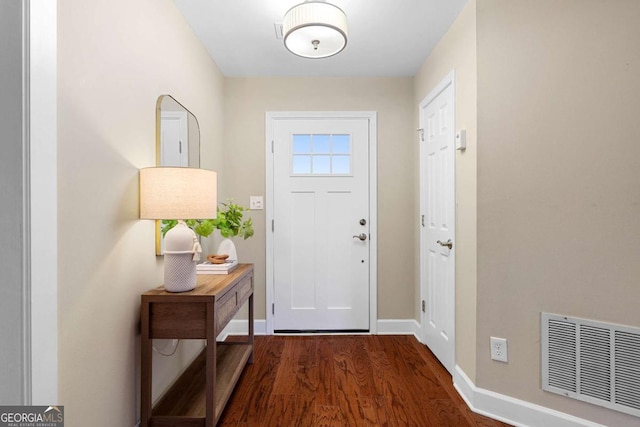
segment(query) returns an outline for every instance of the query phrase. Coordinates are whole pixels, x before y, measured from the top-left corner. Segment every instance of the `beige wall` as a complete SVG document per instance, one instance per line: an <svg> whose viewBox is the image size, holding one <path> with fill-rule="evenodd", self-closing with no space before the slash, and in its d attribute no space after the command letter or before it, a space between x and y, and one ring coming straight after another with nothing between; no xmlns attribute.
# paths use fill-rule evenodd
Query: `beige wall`
<svg viewBox="0 0 640 427"><path fill-rule="evenodd" d="M470 2L414 78L223 78L170 0L108 1L60 0L58 7L59 331L59 403L65 405L69 426L132 426L138 417L139 295L162 281L162 262L154 256L154 224L138 220L138 168L155 164L155 101L160 94L170 93L198 117L202 138L202 166L219 172L221 200L228 196L247 206L249 196L265 194L264 111L372 110L378 112L378 211L379 229L378 317L385 320L418 316L418 258L407 253L418 245L415 234L418 214L416 125L418 104L451 69L456 69L456 128L467 130L468 150L456 156L457 242L457 362L478 386L610 425L631 426L638 419L540 391L539 312L547 311L640 326L637 253L640 249L637 220L640 215L638 172L640 168L639 74L640 4L635 0L618 0L614 9L610 2L591 0L476 0ZM265 229L263 212L252 212L257 236L237 243L242 261L256 263L256 318L265 318ZM156 382L169 382L194 351L181 349L174 359L157 358ZM488 340L491 335L509 338L510 364L489 361ZM393 269L383 262L393 258Z"/></svg>
<svg viewBox="0 0 640 427"><path fill-rule="evenodd" d="M630 325L640 327L639 255L640 251L640 143L640 47L640 2L634 0L603 1L599 0L478 0L477 20L478 66L478 316L477 386L559 410L611 426L637 426L639 419L541 391L540 362L540 312L544 311ZM489 336L509 338L509 364L489 360Z"/></svg>
<svg viewBox="0 0 640 427"><path fill-rule="evenodd" d="M233 171L233 179L227 182L225 191L238 202L246 206L250 195L265 195L265 111L340 111L345 110L378 111L378 319L404 319L413 317L415 303L414 292L415 275L414 260L411 252L415 227L413 167L406 167L413 164L415 137L413 129L412 78L225 78L225 139L224 157L226 170ZM256 318L265 319L265 222L264 211L255 211L250 214L254 220L256 235L249 240L236 242L241 261L256 263ZM388 264L384 260L393 260L393 265Z"/></svg>
<svg viewBox="0 0 640 427"><path fill-rule="evenodd" d="M470 0L447 33L430 54L414 78L415 93L413 111L415 126L419 128L418 105L451 70L455 70L455 129L467 129L467 148L464 152L456 151L456 201L457 205L456 240L456 362L472 380L475 380L476 334L476 230L477 121L476 30L476 0ZM415 170L413 180L419 182L419 146L415 143L412 164ZM419 239L416 239L415 254L416 278L419 278ZM416 184L415 205L419 210L419 189ZM420 296L419 280L415 281L416 298ZM420 215L417 209L415 214Z"/></svg>
<svg viewBox="0 0 640 427"><path fill-rule="evenodd" d="M201 131L203 167L219 170L223 186L225 178L221 158L223 77L170 0L140 0L133 2L121 0L60 0L58 4L58 119L59 289L59 403L64 405L68 426L133 427L138 417L139 339L139 294L162 283L162 261L154 255L154 222L138 220L138 168L155 165L155 105L159 94L171 94L198 117ZM155 381L170 381L193 353L182 349L172 360L156 358Z"/></svg>

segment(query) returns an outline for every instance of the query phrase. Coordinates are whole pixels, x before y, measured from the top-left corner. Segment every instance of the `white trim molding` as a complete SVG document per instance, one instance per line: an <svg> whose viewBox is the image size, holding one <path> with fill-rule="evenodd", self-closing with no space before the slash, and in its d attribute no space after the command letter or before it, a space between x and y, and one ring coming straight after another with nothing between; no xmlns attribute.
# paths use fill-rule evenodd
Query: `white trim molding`
<svg viewBox="0 0 640 427"><path fill-rule="evenodd" d="M57 2L48 0L29 0L28 86L29 103L30 217L30 245L31 313L31 397L29 405L50 405L58 403L58 350L57 297L58 291L57 270L57 136Z"/></svg>
<svg viewBox="0 0 640 427"><path fill-rule="evenodd" d="M468 377L460 367L456 365L453 378L454 386L471 410L475 412L515 426L576 427L605 427L605 426L545 407L477 387Z"/></svg>
<svg viewBox="0 0 640 427"><path fill-rule="evenodd" d="M233 335L248 335L248 323L247 319L232 319L218 336L218 341L224 341L228 336ZM266 330L266 319L254 319L254 335L267 335Z"/></svg>
<svg viewBox="0 0 640 427"><path fill-rule="evenodd" d="M419 342L423 342L420 337L422 336L420 323L414 319L377 319L377 335L414 335Z"/></svg>
<svg viewBox="0 0 640 427"><path fill-rule="evenodd" d="M370 283L369 288L369 333L377 334L377 241L378 237L377 228L377 113L372 111L272 111L265 113L265 140L266 178L265 229L270 231L274 210L273 200L274 192L274 179L272 146L274 138L274 124L275 120L325 118L348 118L369 119L369 233L370 237L369 244L370 253L369 272ZM266 320L265 330L267 334L273 334L274 330L272 308L274 301L273 262L273 233L266 232Z"/></svg>

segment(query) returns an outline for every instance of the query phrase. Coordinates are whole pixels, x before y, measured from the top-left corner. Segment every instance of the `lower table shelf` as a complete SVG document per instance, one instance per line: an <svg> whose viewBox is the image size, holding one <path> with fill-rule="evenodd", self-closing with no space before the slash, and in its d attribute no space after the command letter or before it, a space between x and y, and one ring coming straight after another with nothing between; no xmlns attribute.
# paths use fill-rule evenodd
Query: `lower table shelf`
<svg viewBox="0 0 640 427"><path fill-rule="evenodd" d="M207 349L205 348L166 393L153 409L150 421L150 426L158 426L176 425L194 427L205 425L206 403L206 359ZM240 343L216 343L216 357L215 406L215 420L218 420L247 362L251 356L254 347L250 344ZM180 419L177 425L176 417Z"/></svg>

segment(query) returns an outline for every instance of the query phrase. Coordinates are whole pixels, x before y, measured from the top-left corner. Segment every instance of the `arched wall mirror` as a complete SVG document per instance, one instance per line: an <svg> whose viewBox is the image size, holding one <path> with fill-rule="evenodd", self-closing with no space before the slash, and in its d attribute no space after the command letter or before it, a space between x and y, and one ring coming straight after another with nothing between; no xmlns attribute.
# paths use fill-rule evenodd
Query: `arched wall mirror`
<svg viewBox="0 0 640 427"><path fill-rule="evenodd" d="M156 165L161 166L172 166L200 168L200 134L199 125L195 115L170 95L160 95L156 104ZM163 250L161 230L161 222L156 220L156 255L163 255Z"/></svg>
<svg viewBox="0 0 640 427"><path fill-rule="evenodd" d="M156 114L156 139L157 149L156 153L158 166L178 166L200 168L200 133L197 119L192 113L170 95L162 95L157 99Z"/></svg>

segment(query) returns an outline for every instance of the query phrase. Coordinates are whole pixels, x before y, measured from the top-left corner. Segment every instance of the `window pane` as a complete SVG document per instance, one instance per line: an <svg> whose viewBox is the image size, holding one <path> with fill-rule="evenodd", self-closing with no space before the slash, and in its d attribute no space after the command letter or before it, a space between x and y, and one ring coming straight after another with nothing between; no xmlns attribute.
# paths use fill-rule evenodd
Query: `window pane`
<svg viewBox="0 0 640 427"><path fill-rule="evenodd" d="M294 155L293 158L293 174L311 174L311 157L307 155Z"/></svg>
<svg viewBox="0 0 640 427"><path fill-rule="evenodd" d="M341 156L333 156L332 161L332 174L350 174L350 156L345 156L339 155Z"/></svg>
<svg viewBox="0 0 640 427"><path fill-rule="evenodd" d="M330 156L313 156L313 174L330 174Z"/></svg>
<svg viewBox="0 0 640 427"><path fill-rule="evenodd" d="M333 146L332 152L335 153L346 154L350 154L350 135L333 135Z"/></svg>
<svg viewBox="0 0 640 427"><path fill-rule="evenodd" d="M306 154L311 152L311 135L299 134L293 134L293 153L300 154Z"/></svg>
<svg viewBox="0 0 640 427"><path fill-rule="evenodd" d="M322 134L318 135L313 135L313 153L330 153L330 147L329 143L330 139L330 135L325 135Z"/></svg>

